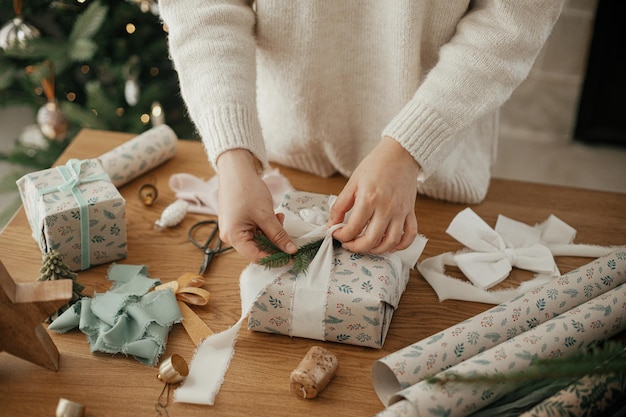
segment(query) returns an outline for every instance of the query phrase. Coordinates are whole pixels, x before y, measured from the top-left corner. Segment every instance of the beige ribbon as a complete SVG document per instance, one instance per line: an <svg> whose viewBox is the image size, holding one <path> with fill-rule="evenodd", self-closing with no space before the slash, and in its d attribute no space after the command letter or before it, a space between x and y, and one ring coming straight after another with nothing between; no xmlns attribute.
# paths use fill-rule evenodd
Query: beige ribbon
<svg viewBox="0 0 626 417"><path fill-rule="evenodd" d="M195 345L198 346L202 340L214 333L208 326L188 305L195 305L202 306L207 304L210 298L210 294L207 290L200 288L205 282L203 276L188 272L179 277L178 279L155 287L155 290L160 290L171 289L175 294L183 319L182 324Z"/></svg>

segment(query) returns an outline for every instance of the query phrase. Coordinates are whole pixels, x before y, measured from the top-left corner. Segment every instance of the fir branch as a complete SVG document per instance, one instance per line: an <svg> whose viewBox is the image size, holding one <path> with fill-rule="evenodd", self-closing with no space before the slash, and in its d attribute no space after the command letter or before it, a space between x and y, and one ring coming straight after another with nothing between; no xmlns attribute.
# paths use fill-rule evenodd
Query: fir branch
<svg viewBox="0 0 626 417"><path fill-rule="evenodd" d="M268 237L261 233L255 236L255 241L261 250L270 254L259 261L259 263L267 268L273 268L285 266L292 262L291 272L297 275L302 274L306 274L310 263L317 253L324 239L321 239L307 243L299 248L295 254L289 254L284 252L274 244ZM333 247L336 248L341 244L337 240L333 239Z"/></svg>
<svg viewBox="0 0 626 417"><path fill-rule="evenodd" d="M258 246L261 250L270 254L274 254L276 253L283 252L265 235L261 233L255 235L254 239Z"/></svg>
<svg viewBox="0 0 626 417"><path fill-rule="evenodd" d="M626 350L620 342L610 341L601 346L596 346L588 350L583 350L565 358L535 359L526 370L506 373L475 373L464 375L449 371L443 373L439 376L431 376L426 378L426 382L441 384L452 382L471 383L494 383L517 382L526 382L560 378L578 378L588 375L602 375L610 373L626 373Z"/></svg>
<svg viewBox="0 0 626 417"><path fill-rule="evenodd" d="M74 42L78 40L93 37L98 32L105 20L108 10L108 6L102 6L98 0L89 5L89 7L82 13L78 16L70 34L69 37L70 42Z"/></svg>

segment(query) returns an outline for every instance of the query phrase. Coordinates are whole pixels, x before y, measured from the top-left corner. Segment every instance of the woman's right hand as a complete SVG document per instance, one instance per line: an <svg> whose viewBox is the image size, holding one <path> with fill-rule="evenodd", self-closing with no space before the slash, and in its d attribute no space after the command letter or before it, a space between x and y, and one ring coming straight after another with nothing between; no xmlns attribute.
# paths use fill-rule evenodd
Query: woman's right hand
<svg viewBox="0 0 626 417"><path fill-rule="evenodd" d="M246 149L233 149L221 154L217 161L217 166L219 186L218 193L218 218L220 237L223 241L252 262L256 263L268 254L259 249L253 237L260 231L266 235L273 243L287 253L295 253L298 249L282 226L282 218L275 213L272 196L267 186L257 172L255 157Z"/></svg>

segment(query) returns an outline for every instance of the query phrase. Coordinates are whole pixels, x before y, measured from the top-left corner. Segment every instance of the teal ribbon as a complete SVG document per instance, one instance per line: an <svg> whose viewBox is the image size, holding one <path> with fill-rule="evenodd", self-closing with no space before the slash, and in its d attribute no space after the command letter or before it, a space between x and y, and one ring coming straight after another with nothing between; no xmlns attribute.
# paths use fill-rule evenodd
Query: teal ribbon
<svg viewBox="0 0 626 417"><path fill-rule="evenodd" d="M64 193L71 192L79 207L81 238L81 271L90 267L90 248L89 217L88 204L77 186L83 183L104 180L110 181L108 174L104 173L82 178L80 176L83 163L88 162L75 159L71 159L64 165L56 167L65 181L63 184L48 187L38 190L35 197L35 201L37 201L46 194L59 191ZM43 228L38 228L38 234L37 239L41 246L42 238ZM39 226L39 214L36 210L36 220L35 224Z"/></svg>

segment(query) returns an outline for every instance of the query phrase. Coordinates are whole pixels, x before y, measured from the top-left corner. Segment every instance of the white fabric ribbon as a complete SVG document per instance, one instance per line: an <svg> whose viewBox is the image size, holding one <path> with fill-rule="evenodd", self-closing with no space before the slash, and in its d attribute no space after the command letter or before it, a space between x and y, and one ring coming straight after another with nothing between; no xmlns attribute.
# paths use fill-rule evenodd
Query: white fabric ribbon
<svg viewBox="0 0 626 417"><path fill-rule="evenodd" d="M513 267L551 275L558 276L559 272L550 249L541 243L541 231L525 224L499 215L498 221L494 230L469 208L465 208L453 219L446 232L464 245L470 250L460 252L454 256L455 263L473 284L482 289L487 289L499 283L508 276Z"/></svg>
<svg viewBox="0 0 626 417"><path fill-rule="evenodd" d="M298 247L322 238L324 239L315 257L310 263L306 274L298 277L292 305L292 329L291 336L296 336L323 340L325 332L324 323L326 300L333 258L333 242L332 233L342 224L326 227L329 212L328 208L315 208L301 210L299 215L280 207L275 211L285 214L283 225ZM289 266L271 269L267 269L259 265L251 264L241 273L240 284L242 304L242 314L237 323L227 330L210 336L201 342L191 363L189 374L184 384L175 391L174 401L180 402L213 405L232 357L239 329L260 295L281 275L290 274ZM396 257L408 268L414 267L426 243L426 239L419 235L409 248L385 256ZM329 198L329 207L334 202L335 196Z"/></svg>
<svg viewBox="0 0 626 417"><path fill-rule="evenodd" d="M494 304L499 304L542 284L560 274L553 256L602 257L615 250L616 246L610 247L573 243L576 234L576 230L552 214L543 222L534 226L530 226L502 215L498 216L495 229L492 229L469 208L465 208L453 219L447 230L448 234L468 247L455 253L449 252L423 260L418 266L418 270L435 291L441 301L448 299L454 299ZM507 278L513 267L528 270L536 273L533 279L523 282L518 288L507 290L485 291L489 288ZM448 276L445 272L445 265L458 266L472 283Z"/></svg>

